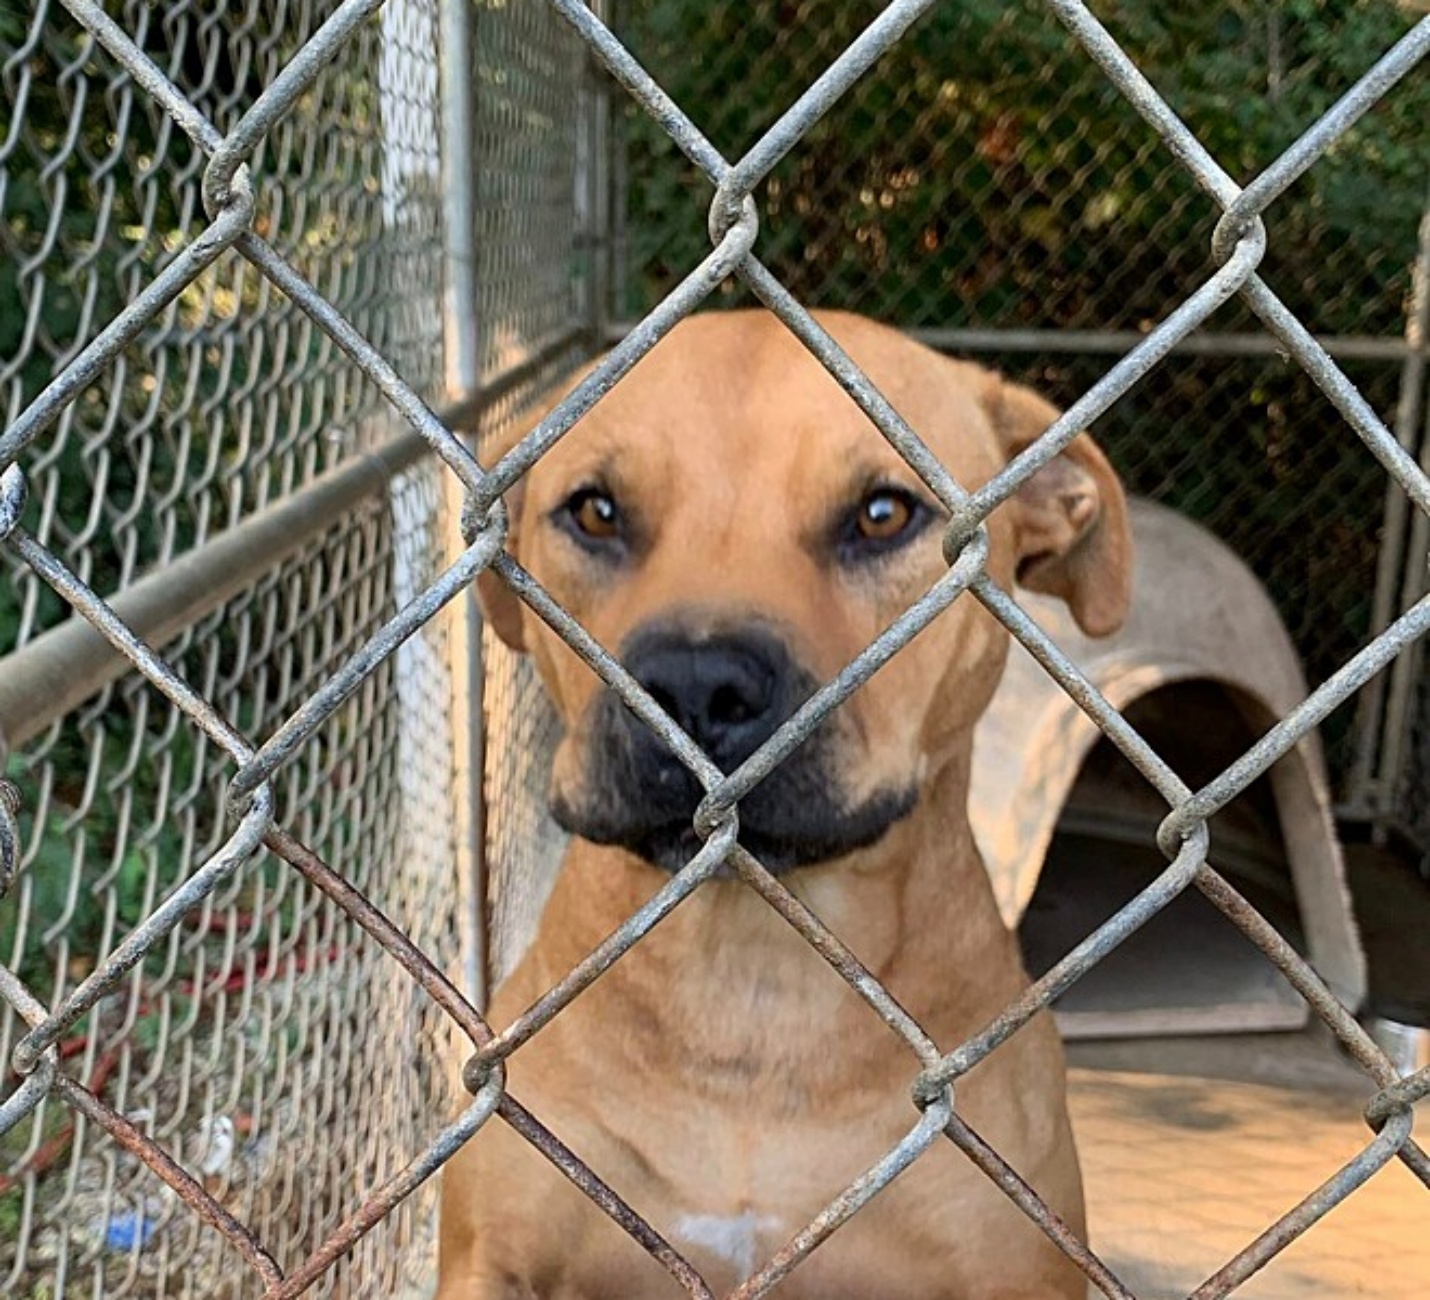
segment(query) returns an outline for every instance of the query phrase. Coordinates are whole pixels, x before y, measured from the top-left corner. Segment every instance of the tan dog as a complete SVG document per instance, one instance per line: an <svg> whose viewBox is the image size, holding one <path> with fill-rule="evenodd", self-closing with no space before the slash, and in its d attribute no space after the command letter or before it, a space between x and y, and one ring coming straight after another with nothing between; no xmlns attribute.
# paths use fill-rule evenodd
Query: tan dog
<svg viewBox="0 0 1430 1300"><path fill-rule="evenodd" d="M668 710L726 772L943 574L941 508L823 369L770 314L746 312L695 317L680 325L534 469L512 505L514 555ZM804 942L741 882L709 881L510 1060L510 1089L700 1269L717 1294L737 1285L913 1126L915 1059ZM964 596L900 653L741 804L741 840L830 926L946 1051L985 1026L1027 983L971 837L966 809L972 730L1002 671L1007 635L971 596ZM539 620L490 577L482 594L496 633L534 658L566 728L552 771L552 809L574 838L532 947L493 1000L493 1023L506 1025L643 903L699 847L690 825L699 794L691 777ZM778 1295L823 1300L1023 1300L1083 1296L1082 1275L952 1144L941 1140L780 1284ZM440 1300L632 1300L681 1294L666 1273L500 1120L486 1126L450 1164L443 1185ZM1131 554L1122 493L1104 458L1084 435L989 520L992 576L1063 596L1088 632L1113 631L1126 612ZM820 319L963 485L982 484L1057 414L1035 395L856 316L829 314ZM1081 1233L1081 1182L1066 1115L1062 1052L1049 1016L1040 1016L957 1084L957 1110Z"/></svg>

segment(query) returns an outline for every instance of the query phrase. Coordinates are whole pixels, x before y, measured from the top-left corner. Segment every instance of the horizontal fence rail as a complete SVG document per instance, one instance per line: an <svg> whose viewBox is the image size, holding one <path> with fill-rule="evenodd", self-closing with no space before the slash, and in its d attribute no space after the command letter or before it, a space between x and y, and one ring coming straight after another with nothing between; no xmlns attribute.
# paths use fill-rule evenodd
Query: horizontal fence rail
<svg viewBox="0 0 1430 1300"><path fill-rule="evenodd" d="M706 179L710 248L509 453L486 469L417 387L272 235L260 159L341 53L371 35L380 0L341 2L218 121L198 109L132 28L89 0L61 0L78 24L187 141L204 208L162 271L131 276L124 301L7 422L0 437L0 541L73 615L33 640L2 714L14 739L38 735L122 668L138 674L178 711L178 725L216 757L200 784L212 806L207 833L178 843L183 868L169 892L107 930L102 955L66 989L42 999L18 972L0 965L0 997L23 1024L0 1096L0 1136L17 1131L51 1101L104 1133L211 1236L230 1245L256 1292L276 1300L315 1288L487 1123L505 1123L540 1152L693 1297L712 1294L694 1266L508 1091L504 1063L718 870L730 870L804 938L908 1049L913 1086L906 1133L731 1294L743 1300L765 1295L909 1167L946 1139L990 1177L1107 1297L1132 1295L1105 1261L1077 1238L958 1113L958 1081L1186 888L1197 887L1282 972L1367 1075L1366 1140L1360 1154L1206 1278L1196 1300L1226 1296L1395 1159L1430 1189L1430 1159L1412 1136L1415 1103L1430 1093L1430 1069L1403 1079L1291 945L1214 869L1207 819L1425 634L1430 597L1411 604L1218 777L1192 790L987 572L987 517L1094 420L1141 385L1232 303L1259 319L1274 349L1302 368L1421 517L1430 515L1430 478L1336 361L1355 349L1320 342L1263 276L1280 198L1430 53L1430 18L1415 24L1253 181L1240 186L1082 2L1049 0L1047 6L1218 212L1209 269L1144 332L1105 340L1116 361L1030 446L976 492L962 486L760 257L762 184L852 88L921 20L933 0L890 3L738 158L726 158L594 11L577 0L552 0L539 22L555 17ZM724 775L650 695L506 550L508 522L501 498L670 332L734 276L803 343L948 510L945 574L732 773ZM834 933L740 842L740 803L878 669L956 601L978 601L1037 660L1166 801L1163 873L965 1044L935 1044ZM444 972L454 954L429 950L354 883L364 842L335 829L333 854L316 852L285 783L343 748L405 680L397 667L482 572L504 581L678 757L706 792L694 824L703 846L650 901L500 1034ZM192 679L155 646L176 632L141 579L107 600L82 569L27 523L46 438L212 268L233 263L277 292L237 296L233 312L260 312L281 297L310 339L325 339L408 429L396 448L342 462L192 552L201 577L178 598L184 621L201 620L245 582L249 537L275 527L287 536L268 556L303 549L361 497L381 493L420 451L462 501L462 545L370 616L259 726L218 706L216 677ZM382 964L374 985L406 980L387 1012L415 1017L401 996L435 1009L466 1051L466 1101L455 1119L429 1110L410 1147L352 1169L307 1236L276 1245L228 1203L212 1138L174 1150L69 1065L66 1046L82 1024L102 1035L105 1010L140 970L177 957L193 917L205 915L264 854L281 866L262 889L304 888L366 936ZM13 803L35 797L21 777L0 800L0 884L13 890L24 842ZM484 400L499 406L567 351L567 337L551 330L551 343ZM317 957L329 941L317 934L302 966L291 967L292 996L328 994ZM415 1042L413 1059L431 1053L430 1035ZM393 772L389 799L405 791Z"/></svg>

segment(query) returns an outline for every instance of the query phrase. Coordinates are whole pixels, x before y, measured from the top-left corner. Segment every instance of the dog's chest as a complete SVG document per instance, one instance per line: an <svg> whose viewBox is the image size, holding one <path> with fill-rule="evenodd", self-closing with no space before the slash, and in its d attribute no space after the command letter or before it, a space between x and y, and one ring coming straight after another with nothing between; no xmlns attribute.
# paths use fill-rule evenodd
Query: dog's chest
<svg viewBox="0 0 1430 1300"><path fill-rule="evenodd" d="M731 1272L736 1283L742 1282L752 1276L758 1266L777 1249L785 1230L785 1223L781 1216L750 1209L727 1215L690 1213L677 1215L671 1227L676 1246L683 1251L700 1252L711 1256Z"/></svg>

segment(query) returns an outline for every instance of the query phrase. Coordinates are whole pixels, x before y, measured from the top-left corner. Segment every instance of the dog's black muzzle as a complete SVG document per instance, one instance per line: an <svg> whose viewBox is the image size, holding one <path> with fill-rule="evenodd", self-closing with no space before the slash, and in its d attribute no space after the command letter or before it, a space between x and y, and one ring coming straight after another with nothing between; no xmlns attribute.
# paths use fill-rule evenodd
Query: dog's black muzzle
<svg viewBox="0 0 1430 1300"><path fill-rule="evenodd" d="M816 689L815 679L797 665L782 640L764 627L695 638L681 629L648 628L630 639L621 658L628 671L722 771L729 774L755 753ZM552 809L562 828L595 842L622 845L671 872L685 865L701 845L691 822L704 793L701 785L655 734L608 691L593 706L588 729L584 788L574 794L559 792ZM881 795L852 810L840 798L834 760L834 729L826 722L740 802L741 842L773 872L826 861L872 843L914 804L912 789Z"/></svg>

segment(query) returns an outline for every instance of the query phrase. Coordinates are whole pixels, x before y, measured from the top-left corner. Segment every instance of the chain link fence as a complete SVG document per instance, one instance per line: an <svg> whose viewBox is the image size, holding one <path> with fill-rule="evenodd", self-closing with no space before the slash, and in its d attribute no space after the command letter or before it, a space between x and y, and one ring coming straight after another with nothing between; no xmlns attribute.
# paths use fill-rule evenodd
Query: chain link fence
<svg viewBox="0 0 1430 1300"><path fill-rule="evenodd" d="M1417 641L1430 612L1395 561L1385 628L1369 639L1387 481L1413 556L1430 510L1430 480L1380 417L1425 344L1416 334L1386 352L1338 342L1339 366L1309 333L1402 334L1414 225L1402 251L1391 191L1349 184L1351 243L1281 240L1277 219L1318 176L1420 147L1395 115L1421 125L1430 20L1330 44L1341 80L1296 99L1296 50L1235 99L1283 104L1273 146L1242 158L1243 122L1210 131L1135 27L1111 37L1079 2L997 8L973 42L946 27L983 11L900 0L883 10L789 4L689 12L634 6L617 23L629 47L579 2L175 5L65 3L0 7L0 394L0 531L7 560L0 716L10 781L0 835L0 1287L16 1295L401 1295L429 1281L430 1174L493 1116L528 1138L692 1295L710 1294L690 1264L505 1091L502 1062L725 862L798 930L907 1043L919 1101L906 1138L739 1289L758 1297L944 1135L997 1180L1109 1297L1131 1293L961 1121L952 1085L1127 934L1194 883L1283 970L1369 1076L1371 1137L1361 1153L1210 1278L1198 1296L1226 1295L1394 1158L1430 1183L1411 1125L1430 1072L1402 1079L1315 975L1207 863L1206 819ZM500 496L677 322L735 277L809 346L950 511L948 574L735 773L723 775L505 552ZM933 1045L830 932L738 843L738 802L868 676L955 599L978 599L1036 656L1166 800L1166 872L970 1043ZM985 572L984 517L1089 423L1114 447L1131 479L1213 519L1253 518L1247 548L1284 601L1321 687L1201 791L1190 791ZM544 718L525 712L532 682L481 640L465 590L490 568L542 614L705 785L701 853L518 1024L494 1035L473 1005L483 968L507 959L480 947L487 869L500 907L541 823L531 805ZM971 496L948 476L799 304L840 299L1012 359L1070 407L1036 444ZM621 341L500 464L482 469L452 428L498 431L607 331ZM971 50L1041 97L1029 120L885 60L953 61ZM883 214L929 200L932 175L963 176L978 204L945 197L912 243L891 239ZM1313 383L1328 460L1287 442L1289 413ZM1210 321L1274 340L1224 355L1194 342ZM1099 361L1045 336L1096 325ZM779 60L774 107L740 58ZM1151 235L1135 258L1110 237L1131 214ZM459 1110L449 1038L474 1049ZM774 24L742 54L719 23ZM657 123L598 92L595 65ZM703 135L686 112L751 115ZM1268 482L1305 513L1267 519ZM718 97L681 81L721 66ZM474 726L476 691L500 727ZM990 238L989 208L1011 214Z"/></svg>
<svg viewBox="0 0 1430 1300"><path fill-rule="evenodd" d="M1190 173L1147 131L1136 110L1064 35L1040 2L974 3L935 7L769 174L761 215L761 258L805 304L849 308L900 324L934 345L981 359L1069 404L1205 275L1204 254L1215 219ZM1325 435L1339 418L1304 372L1237 302L1100 420L1095 431L1130 487L1202 520L1249 562L1275 597L1314 681L1324 679L1389 621L1391 591L1403 603L1423 588L1422 545L1406 548L1403 495L1388 504L1383 477L1371 459ZM1430 96L1422 78L1370 113L1281 199L1262 271L1291 310L1328 347L1376 411L1398 413L1396 432L1412 451L1423 441L1425 306L1412 300L1412 280L1430 275L1430 155L1423 132ZM1181 8L1137 3L1118 13L1118 42L1223 165L1236 177L1256 175L1410 24L1393 4L1291 6L1254 3ZM738 154L778 117L793 85L808 84L879 10L873 2L686 5L679 0L627 0L618 11L620 38L723 151ZM616 331L667 293L699 251L700 232L682 220L704 178L653 120L629 103L620 122L627 180L617 212L619 263L611 308ZM1405 666L1389 720L1379 686L1359 706L1333 714L1324 730L1344 810L1412 827L1430 850L1430 820L1405 764L1430 741L1425 715L1405 693L1416 675ZM1414 715L1412 744L1381 734ZM715 301L742 299L733 283Z"/></svg>
<svg viewBox="0 0 1430 1300"><path fill-rule="evenodd" d="M208 154L339 9L335 4L196 4L98 8L0 7L0 401L6 432L120 310L167 272L177 291L158 312L148 311L24 451L25 526L35 546L117 607L135 632L162 649L166 666L243 735L269 735L443 566L452 516L443 472L383 398L388 387L250 261L230 253L191 278L181 260L209 226L201 194ZM188 1169L207 1203L254 1225L275 1259L302 1259L352 1210L351 1189L377 1185L439 1128L454 1099L445 1019L416 988L390 979L385 955L323 889L262 848L58 1038L62 1068L106 1110L75 1109L52 1092L0 1136L0 1295L255 1295L263 1285L112 1130L119 1114ZM0 605L0 735L21 797L18 874L1 913L0 1057L8 1063L28 1027L22 985L47 1009L69 997L148 913L229 839L223 796L233 768L232 734L193 726L189 697L166 697L83 628L51 586L9 549ZM255 238L314 289L423 396L444 396L444 259L438 5L415 2L355 23L348 41L282 96L288 108L247 162ZM474 802L454 771L457 622L434 620L320 726L271 791L282 824L390 910L413 940L435 954L459 951L457 808ZM473 100L482 321L477 419L494 426L571 365L582 318L572 284L576 106L567 96L579 49L546 14L483 15L485 93ZM424 1283L432 1204L425 1194L402 1206L334 1275L344 1293L390 1296ZM143 54L190 106L179 120L130 73Z"/></svg>

